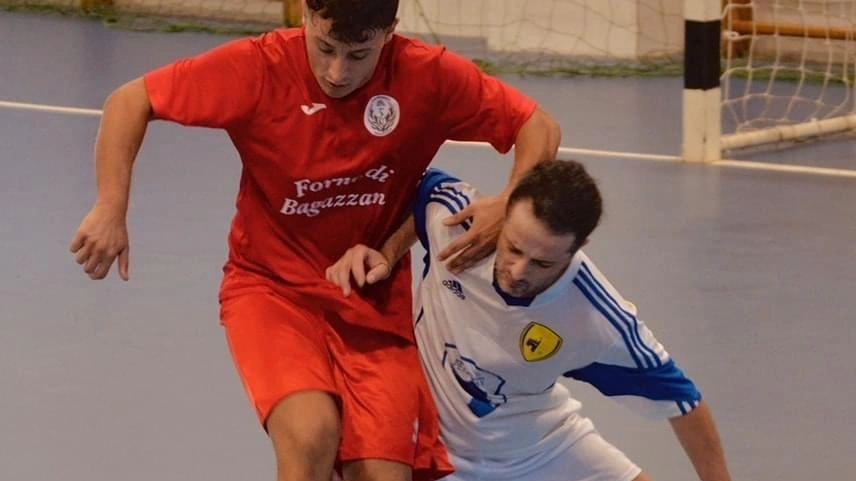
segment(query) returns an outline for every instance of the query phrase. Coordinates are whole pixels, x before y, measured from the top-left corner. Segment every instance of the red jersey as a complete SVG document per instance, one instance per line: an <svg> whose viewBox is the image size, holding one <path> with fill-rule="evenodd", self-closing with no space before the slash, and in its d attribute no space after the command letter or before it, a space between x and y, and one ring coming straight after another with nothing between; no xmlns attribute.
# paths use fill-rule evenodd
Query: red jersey
<svg viewBox="0 0 856 481"><path fill-rule="evenodd" d="M420 177L446 139L489 142L503 154L511 148L519 129L536 108L534 103L515 90L482 73L474 64L446 50L397 35L385 45L375 72L368 83L346 97L334 100L322 92L310 68L303 29L289 29L234 41L196 57L179 61L146 74L144 79L155 117L184 124L226 129L243 163L236 213L229 237L230 253L221 290L221 299L249 286L243 273L250 272L273 288L298 302L336 312L349 322L393 332L411 340L411 278L408 259L404 259L388 281L345 297L325 280L323 272L349 248L359 242L378 249L409 213Z"/></svg>

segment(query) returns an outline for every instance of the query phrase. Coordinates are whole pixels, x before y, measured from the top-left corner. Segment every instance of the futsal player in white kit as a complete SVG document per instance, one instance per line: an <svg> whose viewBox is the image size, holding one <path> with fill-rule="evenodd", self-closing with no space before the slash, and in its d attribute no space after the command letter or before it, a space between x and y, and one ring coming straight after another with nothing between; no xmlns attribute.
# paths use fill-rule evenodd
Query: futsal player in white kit
<svg viewBox="0 0 856 481"><path fill-rule="evenodd" d="M702 481L730 481L719 437L710 412L693 382L688 379L638 316L635 306L624 299L580 249L596 226L602 210L598 187L579 162L554 161L539 165L519 182L508 201L507 212L495 253L467 271L455 274L435 259L437 253L468 228L467 224L447 226L443 220L455 215L479 195L473 187L438 170L429 170L423 178L412 217L377 251L362 245L355 246L327 271L327 278L349 294L352 280L359 286L383 280L392 264L418 239L426 250L425 267L414 308L414 327L421 357L439 412L443 438L456 471L446 481L646 481L651 479L622 453L600 436L590 420L579 414L581 405L557 379L567 377L590 383L605 395L648 417L668 419Z"/></svg>

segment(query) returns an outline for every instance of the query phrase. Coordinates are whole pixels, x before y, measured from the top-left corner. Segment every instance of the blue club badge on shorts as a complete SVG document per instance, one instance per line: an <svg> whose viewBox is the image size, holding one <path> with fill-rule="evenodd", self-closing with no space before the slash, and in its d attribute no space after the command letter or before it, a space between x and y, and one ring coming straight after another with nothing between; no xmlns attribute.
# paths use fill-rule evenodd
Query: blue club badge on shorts
<svg viewBox="0 0 856 481"><path fill-rule="evenodd" d="M364 113L364 124L366 128L372 135L380 137L388 135L397 127L400 116L400 109L398 101L392 97L385 95L376 95L370 99L366 106Z"/></svg>
<svg viewBox="0 0 856 481"><path fill-rule="evenodd" d="M530 322L522 332L520 339L520 348L523 358L528 362L535 362L542 361L551 357L560 349L563 341L561 337L548 327L535 322Z"/></svg>

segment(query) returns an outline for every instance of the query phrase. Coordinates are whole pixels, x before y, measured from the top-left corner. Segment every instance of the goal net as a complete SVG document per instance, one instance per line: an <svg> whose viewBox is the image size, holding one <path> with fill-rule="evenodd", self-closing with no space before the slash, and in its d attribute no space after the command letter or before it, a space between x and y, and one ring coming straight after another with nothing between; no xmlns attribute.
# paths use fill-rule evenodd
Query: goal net
<svg viewBox="0 0 856 481"><path fill-rule="evenodd" d="M683 50L683 31L682 0L400 0L400 30L433 42L441 42L481 63L489 70L504 72L609 75L658 74L680 74L680 60Z"/></svg>
<svg viewBox="0 0 856 481"><path fill-rule="evenodd" d="M442 43L471 58L491 73L616 76L684 75L684 158L691 160L716 160L722 151L760 144L788 141L856 130L856 92L854 88L854 63L856 59L856 0L399 0L400 31L434 43ZM0 0L0 7L44 6L98 13L110 23L136 29L228 31L246 33L299 22L301 0ZM698 93L687 95L687 85L693 84ZM698 106L687 108L691 98Z"/></svg>
<svg viewBox="0 0 856 481"><path fill-rule="evenodd" d="M723 134L720 144L723 150L736 149L755 145L815 138L824 135L856 131L856 88L854 84L854 68L856 59L856 0L731 0L724 3L722 22L723 34L722 47L723 69L721 77Z"/></svg>

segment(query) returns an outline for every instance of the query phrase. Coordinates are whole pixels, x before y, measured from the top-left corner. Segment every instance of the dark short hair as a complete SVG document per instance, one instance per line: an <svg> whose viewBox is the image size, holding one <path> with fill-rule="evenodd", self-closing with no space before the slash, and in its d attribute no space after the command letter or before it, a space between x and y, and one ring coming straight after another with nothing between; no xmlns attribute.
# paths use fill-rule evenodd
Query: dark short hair
<svg viewBox="0 0 856 481"><path fill-rule="evenodd" d="M306 5L310 12L317 14L323 18L332 20L331 35L337 40L348 43L361 43L368 40L379 30L387 30L392 27L397 15L399 0L306 0Z"/></svg>
<svg viewBox="0 0 856 481"><path fill-rule="evenodd" d="M571 249L572 253L580 248L599 223L602 213L602 200L597 184L581 163L571 160L554 160L539 164L521 179L510 195L507 208L509 212L513 205L522 200L531 200L535 217L557 235L573 234L575 239Z"/></svg>

